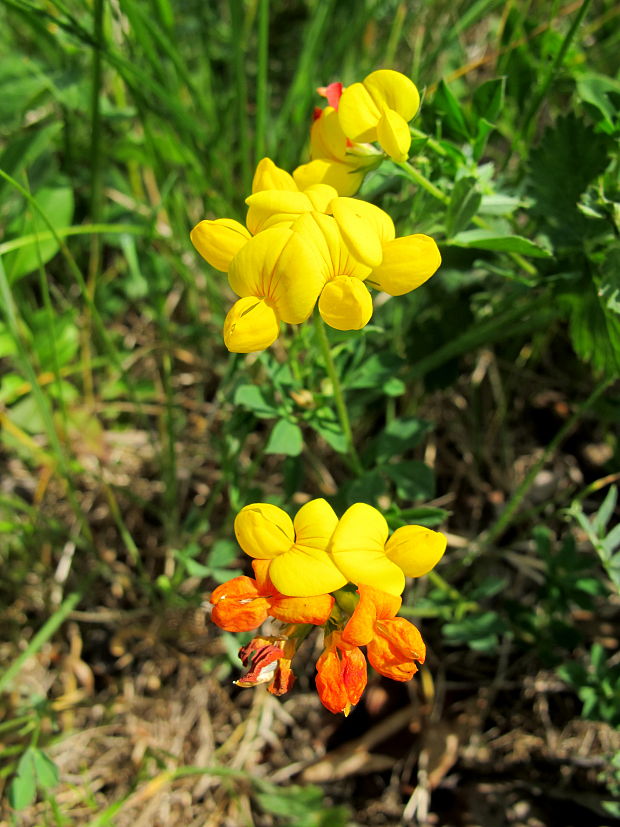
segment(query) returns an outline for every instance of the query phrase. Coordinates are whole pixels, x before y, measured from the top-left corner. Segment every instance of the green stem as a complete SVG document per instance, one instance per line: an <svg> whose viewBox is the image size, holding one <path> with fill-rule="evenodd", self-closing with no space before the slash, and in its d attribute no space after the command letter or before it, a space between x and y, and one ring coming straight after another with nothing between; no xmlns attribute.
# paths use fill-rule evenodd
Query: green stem
<svg viewBox="0 0 620 827"><path fill-rule="evenodd" d="M418 171L406 162L394 162L397 166L401 168L413 182L431 194L438 200L445 204L449 202L449 196L444 193L440 190Z"/></svg>
<svg viewBox="0 0 620 827"><path fill-rule="evenodd" d="M258 64L256 86L256 126L255 149L255 161L256 165L263 158L266 152L266 124L268 104L268 92L267 88L268 66L269 22L269 0L259 0L258 17Z"/></svg>
<svg viewBox="0 0 620 827"><path fill-rule="evenodd" d="M447 205L451 198L440 190L418 171L412 167L406 162L395 162L407 175L412 181L435 197L438 200ZM521 255L511 251L508 256L526 272L531 275L537 274L536 268ZM479 216L474 216L471 222L478 227L487 230L493 229L484 219Z"/></svg>
<svg viewBox="0 0 620 827"><path fill-rule="evenodd" d="M505 532L512 522L522 502L539 472L547 461L553 456L561 444L584 414L604 392L615 379L607 378L601 381L590 395L565 423L543 452L538 461L534 464L513 495L496 523L480 536L477 551L497 541Z"/></svg>
<svg viewBox="0 0 620 827"><path fill-rule="evenodd" d="M538 94L533 98L531 104L524 117L521 131L521 135L526 137L532 120L540 107L558 70L563 62L571 43L591 4L591 0L584 0L575 17L550 68L540 87Z"/></svg>
<svg viewBox="0 0 620 827"><path fill-rule="evenodd" d="M24 665L27 660L39 651L46 641L49 640L79 602L83 595L83 591L78 591L70 594L56 611L46 622L40 630L35 634L26 648L13 662L0 678L0 692L5 690Z"/></svg>
<svg viewBox="0 0 620 827"><path fill-rule="evenodd" d="M331 353L324 322L317 311L314 316L315 329L324 358L326 370L332 385L334 399L341 426L344 434L348 454L352 468L357 475L362 475L364 470L353 440L351 425L342 388Z"/></svg>

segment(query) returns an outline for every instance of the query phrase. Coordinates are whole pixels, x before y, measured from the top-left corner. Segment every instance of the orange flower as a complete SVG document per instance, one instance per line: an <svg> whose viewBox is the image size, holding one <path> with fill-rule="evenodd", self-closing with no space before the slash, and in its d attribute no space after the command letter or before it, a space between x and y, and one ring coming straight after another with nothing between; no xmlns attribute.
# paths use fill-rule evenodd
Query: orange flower
<svg viewBox="0 0 620 827"><path fill-rule="evenodd" d="M347 717L352 707L358 702L364 690L367 680L366 660L360 649L343 641L339 632L334 632L326 637L324 651L317 661L316 687L321 701L328 710L335 714L343 712Z"/></svg>
<svg viewBox="0 0 620 827"><path fill-rule="evenodd" d="M395 616L401 605L401 598L381 591L370 586L360 584L358 590L360 600L342 634L343 642L353 646L367 645L368 660L379 674L398 681L408 681L418 670L417 663L424 663L426 648L418 629L405 619Z"/></svg>
<svg viewBox="0 0 620 827"><path fill-rule="evenodd" d="M211 594L210 601L214 606L211 617L214 622L224 630L234 632L249 631L256 628L270 616L283 622L290 623L321 625L325 623L331 612L335 600L329 593L310 597L286 597L276 590L268 575L269 560L254 560L252 564L256 579L245 576L236 577L217 587Z"/></svg>
<svg viewBox="0 0 620 827"><path fill-rule="evenodd" d="M291 661L296 651L298 640L294 638L258 637L253 639L239 650L239 656L244 666L249 668L247 673L234 683L241 687L250 687L269 682L268 690L271 694L281 695L287 692L293 685L295 678L291 668Z"/></svg>

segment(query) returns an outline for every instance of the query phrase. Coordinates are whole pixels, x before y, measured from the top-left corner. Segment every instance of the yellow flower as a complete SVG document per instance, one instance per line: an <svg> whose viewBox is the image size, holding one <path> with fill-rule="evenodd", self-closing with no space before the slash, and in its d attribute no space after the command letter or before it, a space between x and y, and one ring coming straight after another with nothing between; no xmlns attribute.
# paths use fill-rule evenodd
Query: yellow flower
<svg viewBox="0 0 620 827"><path fill-rule="evenodd" d="M364 281L372 269L353 256L334 217L314 212L302 215L293 226L294 232L308 239L319 253L320 267L320 275L324 283L319 300L319 312L328 325L340 330L359 330L367 324L372 314L372 300Z"/></svg>
<svg viewBox="0 0 620 827"><path fill-rule="evenodd" d="M227 272L233 258L252 236L243 225L233 219L224 218L212 220L205 219L199 222L191 231L190 238L194 246L200 254L212 267L223 272Z"/></svg>
<svg viewBox="0 0 620 827"><path fill-rule="evenodd" d="M190 238L200 255L214 268L223 272L228 272L232 259L250 239L254 235L260 231L283 221L290 224L301 212L311 209L322 209L338 194L332 187L323 191L320 187L316 192L313 187L308 197L302 198L299 204L284 203L285 214L274 218L280 208L279 203L273 203L270 209L256 207L248 211L247 229L238 221L228 218L202 220L191 231ZM263 158L258 164L253 178L252 193L258 193L264 191L286 191L300 193L299 188L289 173L278 167L268 158Z"/></svg>
<svg viewBox="0 0 620 827"><path fill-rule="evenodd" d="M277 226L260 233L246 242L230 263L228 277L231 288L240 298L230 310L224 323L224 341L229 351L245 353L269 347L278 336L280 321L293 324L301 323L310 316L324 283L320 272L321 264L317 250L302 234L296 233L284 226Z"/></svg>
<svg viewBox="0 0 620 827"><path fill-rule="evenodd" d="M298 512L293 522L283 510L271 504L259 503L246 506L237 515L234 526L236 537L242 549L251 557L270 561L268 574L273 584L281 594L297 597L306 597L324 594L338 589L346 584L347 579L338 569L326 549L338 521L334 511L324 499L315 499L305 504Z"/></svg>
<svg viewBox="0 0 620 827"><path fill-rule="evenodd" d="M441 256L435 240L421 233L387 240L382 246L382 261L372 272L366 281L374 288L394 296L402 295L415 289L425 282L434 274L441 264Z"/></svg>
<svg viewBox="0 0 620 827"><path fill-rule="evenodd" d="M420 526L405 526L396 530L388 541L389 530L386 520L380 512L371 506L363 503L356 503L347 510L340 520L333 534L329 548L335 564L347 579L354 583L368 585L392 595L401 595L405 584L405 576L419 577L431 570L441 558L446 548L446 539L444 535Z"/></svg>
<svg viewBox="0 0 620 827"><path fill-rule="evenodd" d="M411 80L402 74L391 70L379 70L368 75L362 83L356 83L346 88L340 99L338 109L338 119L344 133L350 140L356 142L377 141L385 151L393 160L400 162L407 160L411 140L408 124L419 108L420 98L416 87Z"/></svg>
<svg viewBox="0 0 620 827"><path fill-rule="evenodd" d="M389 529L386 520L378 510L364 503L356 503L338 520L331 506L323 499L315 499L304 505L292 521L283 510L271 504L257 503L245 507L238 513L234 527L238 542L244 551L253 558L269 561L268 575L276 589L283 595L294 597L309 597L333 592L350 582L370 586L397 597L404 590L405 576L420 577L432 569L442 557L446 547L446 536L421 526L405 526L396 530L388 540Z"/></svg>
<svg viewBox="0 0 620 827"><path fill-rule="evenodd" d="M337 110L328 105L324 110L319 110L319 115L311 127L310 142L310 162L299 166L292 174L297 185L304 190L314 184L323 183L334 187L340 196L352 196L357 192L363 181L365 175L381 163L382 155L369 144L354 143L347 138L341 127Z"/></svg>

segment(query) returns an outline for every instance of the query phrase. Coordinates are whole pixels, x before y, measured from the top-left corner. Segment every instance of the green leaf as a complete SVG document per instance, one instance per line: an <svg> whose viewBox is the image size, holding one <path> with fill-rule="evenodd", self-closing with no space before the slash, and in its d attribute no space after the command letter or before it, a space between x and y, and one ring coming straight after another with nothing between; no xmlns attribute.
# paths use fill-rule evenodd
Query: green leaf
<svg viewBox="0 0 620 827"><path fill-rule="evenodd" d="M28 748L22 755L18 764L16 775L10 783L8 791L8 800L11 807L16 810L21 810L26 808L34 801L36 794L36 774L33 748Z"/></svg>
<svg viewBox="0 0 620 827"><path fill-rule="evenodd" d="M555 124L546 130L538 147L532 150L530 157L529 190L535 201L531 212L539 216L555 243L574 248L582 248L581 239L587 232L592 222L581 214L577 207L580 197L590 182L604 171L610 160L610 140L608 136L596 132L594 127L572 114L558 118Z"/></svg>
<svg viewBox="0 0 620 827"><path fill-rule="evenodd" d="M517 235L499 235L492 230L474 229L458 233L447 244L454 246L500 252L515 253L532 257L547 258L551 257L551 253L528 239Z"/></svg>
<svg viewBox="0 0 620 827"><path fill-rule="evenodd" d="M587 73L577 76L577 90L580 98L596 110L602 117L599 121L599 126L603 128L605 132L612 134L618 127L618 108L612 99L612 96L620 97L620 82L610 77L593 73Z"/></svg>
<svg viewBox="0 0 620 827"><path fill-rule="evenodd" d="M234 399L234 404L250 411L260 418L275 418L278 414L278 410L274 403L268 400L265 395L258 386L249 384L239 385L235 392Z"/></svg>
<svg viewBox="0 0 620 827"><path fill-rule="evenodd" d="M344 433L340 425L336 420L332 418L333 414L329 410L329 415L316 415L318 412L308 421L310 425L328 444L335 452L343 454L347 452L347 445Z"/></svg>
<svg viewBox="0 0 620 827"><path fill-rule="evenodd" d="M275 425L270 435L265 449L265 453L270 454L283 454L289 456L298 456L301 452L303 448L303 433L298 425L287 420L281 419Z"/></svg>
<svg viewBox="0 0 620 827"><path fill-rule="evenodd" d="M398 418L391 421L377 438L373 447L377 464L386 462L417 446L428 432L432 424L416 417L407 418Z"/></svg>
<svg viewBox="0 0 620 827"><path fill-rule="evenodd" d="M616 486L612 484L603 502L593 520L593 527L595 532L598 536L602 536L611 517L615 509L618 496L618 491Z"/></svg>
<svg viewBox="0 0 620 827"><path fill-rule="evenodd" d="M432 469L420 461L404 461L383 466L381 470L393 481L396 487L396 492L399 499L413 501L422 499L424 500L431 499L434 495L435 483Z"/></svg>
<svg viewBox="0 0 620 827"><path fill-rule="evenodd" d="M40 265L44 265L54 257L58 251L59 246L56 240L52 238L33 245L29 245L7 255L5 259L5 264L9 281L13 282L37 270ZM67 185L53 188L45 188L38 191L35 196L36 202L52 226L57 230L70 226L72 220L74 208L73 190ZM33 215L28 207L23 219L19 222L19 227L13 235L20 236L33 234L40 230L48 229L38 212Z"/></svg>
<svg viewBox="0 0 620 827"><path fill-rule="evenodd" d="M386 493L387 487L387 482L379 471L375 470L365 472L360 476L350 481L345 487L344 493L347 507L357 502L363 502L372 505L376 505L378 499Z"/></svg>
<svg viewBox="0 0 620 827"><path fill-rule="evenodd" d="M455 97L443 79L439 83L433 99L434 108L443 116L443 124L451 131L461 138L468 140L470 136L469 130L464 113Z"/></svg>
<svg viewBox="0 0 620 827"><path fill-rule="evenodd" d="M506 78L501 77L487 81L479 86L475 91L472 99L473 109L476 115L494 124L503 106Z"/></svg>
<svg viewBox="0 0 620 827"><path fill-rule="evenodd" d="M404 364L404 360L393 353L383 352L371 356L355 369L347 377L347 389L356 389L379 388L394 377L397 372Z"/></svg>
<svg viewBox="0 0 620 827"><path fill-rule="evenodd" d="M573 346L576 352L584 361L591 362L593 366L611 376L620 373L620 316L613 312L609 312L601 302L600 287L597 293L594 283L581 280L570 293L561 294L560 299L568 305L570 313L570 333Z"/></svg>
<svg viewBox="0 0 620 827"><path fill-rule="evenodd" d="M41 750L37 748L33 748L34 765L38 784L42 789L50 789L58 785L59 779L59 771L57 765Z"/></svg>
<svg viewBox="0 0 620 827"><path fill-rule="evenodd" d="M446 214L446 235L450 238L466 228L477 212L480 205L482 196L477 188L477 179L473 177L467 177L459 180L454 186Z"/></svg>

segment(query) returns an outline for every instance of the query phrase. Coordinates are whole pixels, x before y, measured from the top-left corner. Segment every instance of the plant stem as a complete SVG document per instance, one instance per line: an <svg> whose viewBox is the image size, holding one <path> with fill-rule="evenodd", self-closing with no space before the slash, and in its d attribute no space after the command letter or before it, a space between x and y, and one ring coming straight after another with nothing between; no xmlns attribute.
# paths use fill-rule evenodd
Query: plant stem
<svg viewBox="0 0 620 827"><path fill-rule="evenodd" d="M260 161L266 153L266 127L268 103L268 91L267 87L268 67L269 15L269 0L259 0L258 15L258 64L256 84L256 125L255 148L255 164Z"/></svg>
<svg viewBox="0 0 620 827"><path fill-rule="evenodd" d="M555 453L561 444L584 414L604 392L614 380L613 378L605 378L598 384L594 390L566 422L546 448L538 460L532 467L515 492L497 521L485 532L481 535L478 545L477 551L497 541L504 533L513 521L517 511L539 472L544 465Z"/></svg>
<svg viewBox="0 0 620 827"><path fill-rule="evenodd" d="M412 167L406 162L394 162L398 166L405 171L408 177L419 186L424 189L444 204L448 204L451 198L440 190L418 171ZM515 252L508 252L509 257L525 271L530 275L537 275L537 269L521 255ZM479 216L474 216L471 222L481 229L490 230L492 229L488 222Z"/></svg>
<svg viewBox="0 0 620 827"><path fill-rule="evenodd" d="M542 103L557 72L563 62L567 52L573 40L577 30L584 18L591 4L591 0L584 0L576 15L548 72L541 85L538 93L532 100L531 104L524 117L521 135L527 138L531 122Z"/></svg>
<svg viewBox="0 0 620 827"><path fill-rule="evenodd" d="M335 403L340 422L345 438L348 454L352 468L357 475L362 475L364 470L353 440L351 425L342 388L331 353L330 347L324 323L319 313L315 311L314 320L317 336L325 361L325 366L332 386Z"/></svg>

